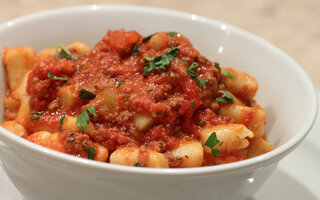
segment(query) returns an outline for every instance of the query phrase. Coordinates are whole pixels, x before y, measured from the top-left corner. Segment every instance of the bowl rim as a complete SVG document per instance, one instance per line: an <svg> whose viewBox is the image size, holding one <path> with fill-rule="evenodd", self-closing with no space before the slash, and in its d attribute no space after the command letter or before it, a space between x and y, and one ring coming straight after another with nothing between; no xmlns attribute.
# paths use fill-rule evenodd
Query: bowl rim
<svg viewBox="0 0 320 200"><path fill-rule="evenodd" d="M72 12L76 13L88 11L109 10L113 10L149 13L157 15L165 15L173 17L178 17L203 23L208 25L221 27L222 25L227 26L230 31L254 41L265 48L270 49L280 56L286 59L294 69L298 71L304 79L310 94L310 102L307 102L315 109L310 114L311 120L304 124L300 130L300 132L284 144L268 153L261 155L257 157L233 163L207 167L185 168L171 168L167 169L153 168L139 168L135 167L118 165L90 160L77 157L49 149L33 143L14 134L0 126L0 140L10 143L32 153L42 156L48 157L52 160L70 165L98 170L106 170L116 172L145 175L163 175L178 176L220 173L228 172L250 167L254 167L259 166L263 163L268 163L280 160L282 156L288 153L298 145L308 133L314 124L318 110L317 94L314 86L310 78L301 66L284 52L277 47L255 35L230 24L224 22L193 14L174 10L159 8L144 6L122 5L100 5L94 4L92 5L66 7L43 11L34 13L16 18L0 25L0 32L19 24L35 20L40 17L47 17L54 16L60 13ZM14 149L15 147L10 147Z"/></svg>

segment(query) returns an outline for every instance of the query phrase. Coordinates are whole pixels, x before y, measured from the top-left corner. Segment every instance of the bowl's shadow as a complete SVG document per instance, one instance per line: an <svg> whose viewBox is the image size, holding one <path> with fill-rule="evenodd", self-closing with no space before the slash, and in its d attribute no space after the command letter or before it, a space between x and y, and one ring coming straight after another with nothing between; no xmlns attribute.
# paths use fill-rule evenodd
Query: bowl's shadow
<svg viewBox="0 0 320 200"><path fill-rule="evenodd" d="M270 178L260 190L254 197L249 197L245 200L298 200L302 199L311 200L318 200L318 198L307 188L300 182L282 170L278 168L273 174Z"/></svg>

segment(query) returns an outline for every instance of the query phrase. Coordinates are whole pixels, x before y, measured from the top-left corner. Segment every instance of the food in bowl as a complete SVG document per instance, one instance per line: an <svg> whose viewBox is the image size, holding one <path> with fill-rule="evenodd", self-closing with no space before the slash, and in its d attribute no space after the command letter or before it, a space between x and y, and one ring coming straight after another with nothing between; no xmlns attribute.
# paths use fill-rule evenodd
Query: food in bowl
<svg viewBox="0 0 320 200"><path fill-rule="evenodd" d="M122 30L109 31L93 49L81 42L74 42L65 47L59 43L55 48L45 49L36 54L32 47L5 47L2 59L6 72L9 90L4 99L6 121L1 125L6 129L30 141L54 150L80 157L117 164L141 167L169 168L211 166L239 161L257 156L272 150L272 146L267 141L264 128L266 117L263 108L253 100L259 86L254 78L243 72L238 72L231 68L223 68L216 62L212 62L200 54L182 34L175 32L158 32L144 38L135 31Z"/></svg>

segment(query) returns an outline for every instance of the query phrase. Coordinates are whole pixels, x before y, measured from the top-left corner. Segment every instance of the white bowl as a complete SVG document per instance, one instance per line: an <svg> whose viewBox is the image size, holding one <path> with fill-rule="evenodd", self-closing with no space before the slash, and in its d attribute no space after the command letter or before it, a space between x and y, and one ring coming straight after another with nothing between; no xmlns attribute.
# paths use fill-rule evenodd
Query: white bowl
<svg viewBox="0 0 320 200"><path fill-rule="evenodd" d="M57 43L69 43L73 41L82 41L92 46L101 39L108 29L119 29L136 30L142 34L147 35L157 31L177 31L183 33L201 53L211 60L219 61L224 66L229 66L241 71L245 71L257 78L260 88L256 99L265 108L267 116L266 134L270 142L276 149L259 157L235 163L209 167L182 169L154 169L127 167L92 161L75 157L50 150L32 143L13 134L0 127L0 139L9 147L0 146L0 157L11 179L27 199L37 200L92 199L105 199L120 200L129 199L154 200L173 199L177 200L206 199L225 200L244 199L253 195L277 166L278 161L295 148L307 134L314 122L317 112L317 97L312 83L306 74L296 62L274 46L251 34L230 25L195 15L166 10L145 7L123 6L94 6L89 6L52 10L26 16L6 23L0 26L0 46L31 46L38 50L53 46ZM2 66L0 73L1 81L0 96L1 100L5 93L5 79ZM1 104L0 113L4 112Z"/></svg>

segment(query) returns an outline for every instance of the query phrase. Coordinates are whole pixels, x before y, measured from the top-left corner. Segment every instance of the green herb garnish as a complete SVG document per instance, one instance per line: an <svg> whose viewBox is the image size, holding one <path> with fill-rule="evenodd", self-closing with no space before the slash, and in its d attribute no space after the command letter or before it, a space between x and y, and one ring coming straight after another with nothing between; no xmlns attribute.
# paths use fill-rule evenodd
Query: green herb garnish
<svg viewBox="0 0 320 200"><path fill-rule="evenodd" d="M190 107L190 112L194 111L193 110L194 105L194 101L192 101L191 108Z"/></svg>
<svg viewBox="0 0 320 200"><path fill-rule="evenodd" d="M202 128L205 124L206 123L205 120L201 120L199 123L199 124Z"/></svg>
<svg viewBox="0 0 320 200"><path fill-rule="evenodd" d="M123 80L119 82L117 86L117 88L118 88L125 83Z"/></svg>
<svg viewBox="0 0 320 200"><path fill-rule="evenodd" d="M93 160L95 155L95 150L93 145L91 145L88 149L87 147L83 145L82 147L83 151L88 152L88 159L89 159Z"/></svg>
<svg viewBox="0 0 320 200"><path fill-rule="evenodd" d="M65 119L66 115L63 115L60 119L59 131L62 131L63 120Z"/></svg>
<svg viewBox="0 0 320 200"><path fill-rule="evenodd" d="M233 79L235 78L235 75L231 74L227 69L226 72L225 70L223 74L225 77L229 77Z"/></svg>
<svg viewBox="0 0 320 200"><path fill-rule="evenodd" d="M219 149L214 148L214 146L215 146L221 142L217 139L216 132L213 132L208 138L204 145L209 147L210 148L212 153L214 157L217 157L220 153Z"/></svg>
<svg viewBox="0 0 320 200"><path fill-rule="evenodd" d="M191 63L193 64L188 68L187 67L187 72L194 80L197 84L198 86L202 87L206 86L206 85L208 81L208 80L201 81L196 77L200 76L192 70L196 68L199 66L195 63ZM182 63L185 67L187 66Z"/></svg>
<svg viewBox="0 0 320 200"><path fill-rule="evenodd" d="M60 59L64 58L70 60L72 59L71 53L70 52L65 46L61 44L57 44L55 49L56 51L56 59ZM59 49L60 47L61 51L59 53Z"/></svg>
<svg viewBox="0 0 320 200"><path fill-rule="evenodd" d="M136 53L134 54L139 55L139 50L140 46L138 44L134 44L133 48L132 49L133 53Z"/></svg>
<svg viewBox="0 0 320 200"><path fill-rule="evenodd" d="M163 113L163 111L158 111L157 110L156 115L162 115Z"/></svg>
<svg viewBox="0 0 320 200"><path fill-rule="evenodd" d="M220 97L215 99L216 101L225 103L229 103L229 102L233 103L235 101L233 100L234 98L231 94L224 90L218 90L218 93L221 93L225 95L225 97Z"/></svg>
<svg viewBox="0 0 320 200"><path fill-rule="evenodd" d="M74 133L72 133L69 135L70 136L66 138L66 142L69 144L72 144L74 142L75 138L74 137Z"/></svg>
<svg viewBox="0 0 320 200"><path fill-rule="evenodd" d="M167 32L167 34L171 37L177 38L177 34L179 33L176 32Z"/></svg>
<svg viewBox="0 0 320 200"><path fill-rule="evenodd" d="M217 68L219 72L220 74L221 72L221 68L219 63L215 62L214 63L215 68Z"/></svg>
<svg viewBox="0 0 320 200"><path fill-rule="evenodd" d="M49 79L54 80L59 80L66 81L70 79L66 77L67 78L59 77L58 77L54 75L48 70L47 75Z"/></svg>
<svg viewBox="0 0 320 200"><path fill-rule="evenodd" d="M136 162L138 163L134 164L134 166L139 167L145 167L146 165L146 163L144 162Z"/></svg>
<svg viewBox="0 0 320 200"><path fill-rule="evenodd" d="M145 42L151 39L151 37L155 35L157 33L154 33L142 39L142 42Z"/></svg>
<svg viewBox="0 0 320 200"><path fill-rule="evenodd" d="M79 116L76 121L76 126L83 132L84 132L86 127L90 120L89 117L88 112L95 116L96 116L96 108L93 106L90 107L85 109Z"/></svg>
<svg viewBox="0 0 320 200"><path fill-rule="evenodd" d="M82 88L79 92L79 93L78 97L84 99L91 100L95 98L96 96L95 94L89 91Z"/></svg>
<svg viewBox="0 0 320 200"><path fill-rule="evenodd" d="M168 55L163 55L156 57L145 57L143 58L149 62L146 63L146 67L144 67L144 72L145 74L149 74L152 70L157 69L164 70L169 66L171 62L179 52L181 50L177 47L174 47L172 48L166 52L167 54Z"/></svg>
<svg viewBox="0 0 320 200"><path fill-rule="evenodd" d="M31 118L32 121L40 118L43 113L43 111L36 111L38 112L34 112Z"/></svg>

